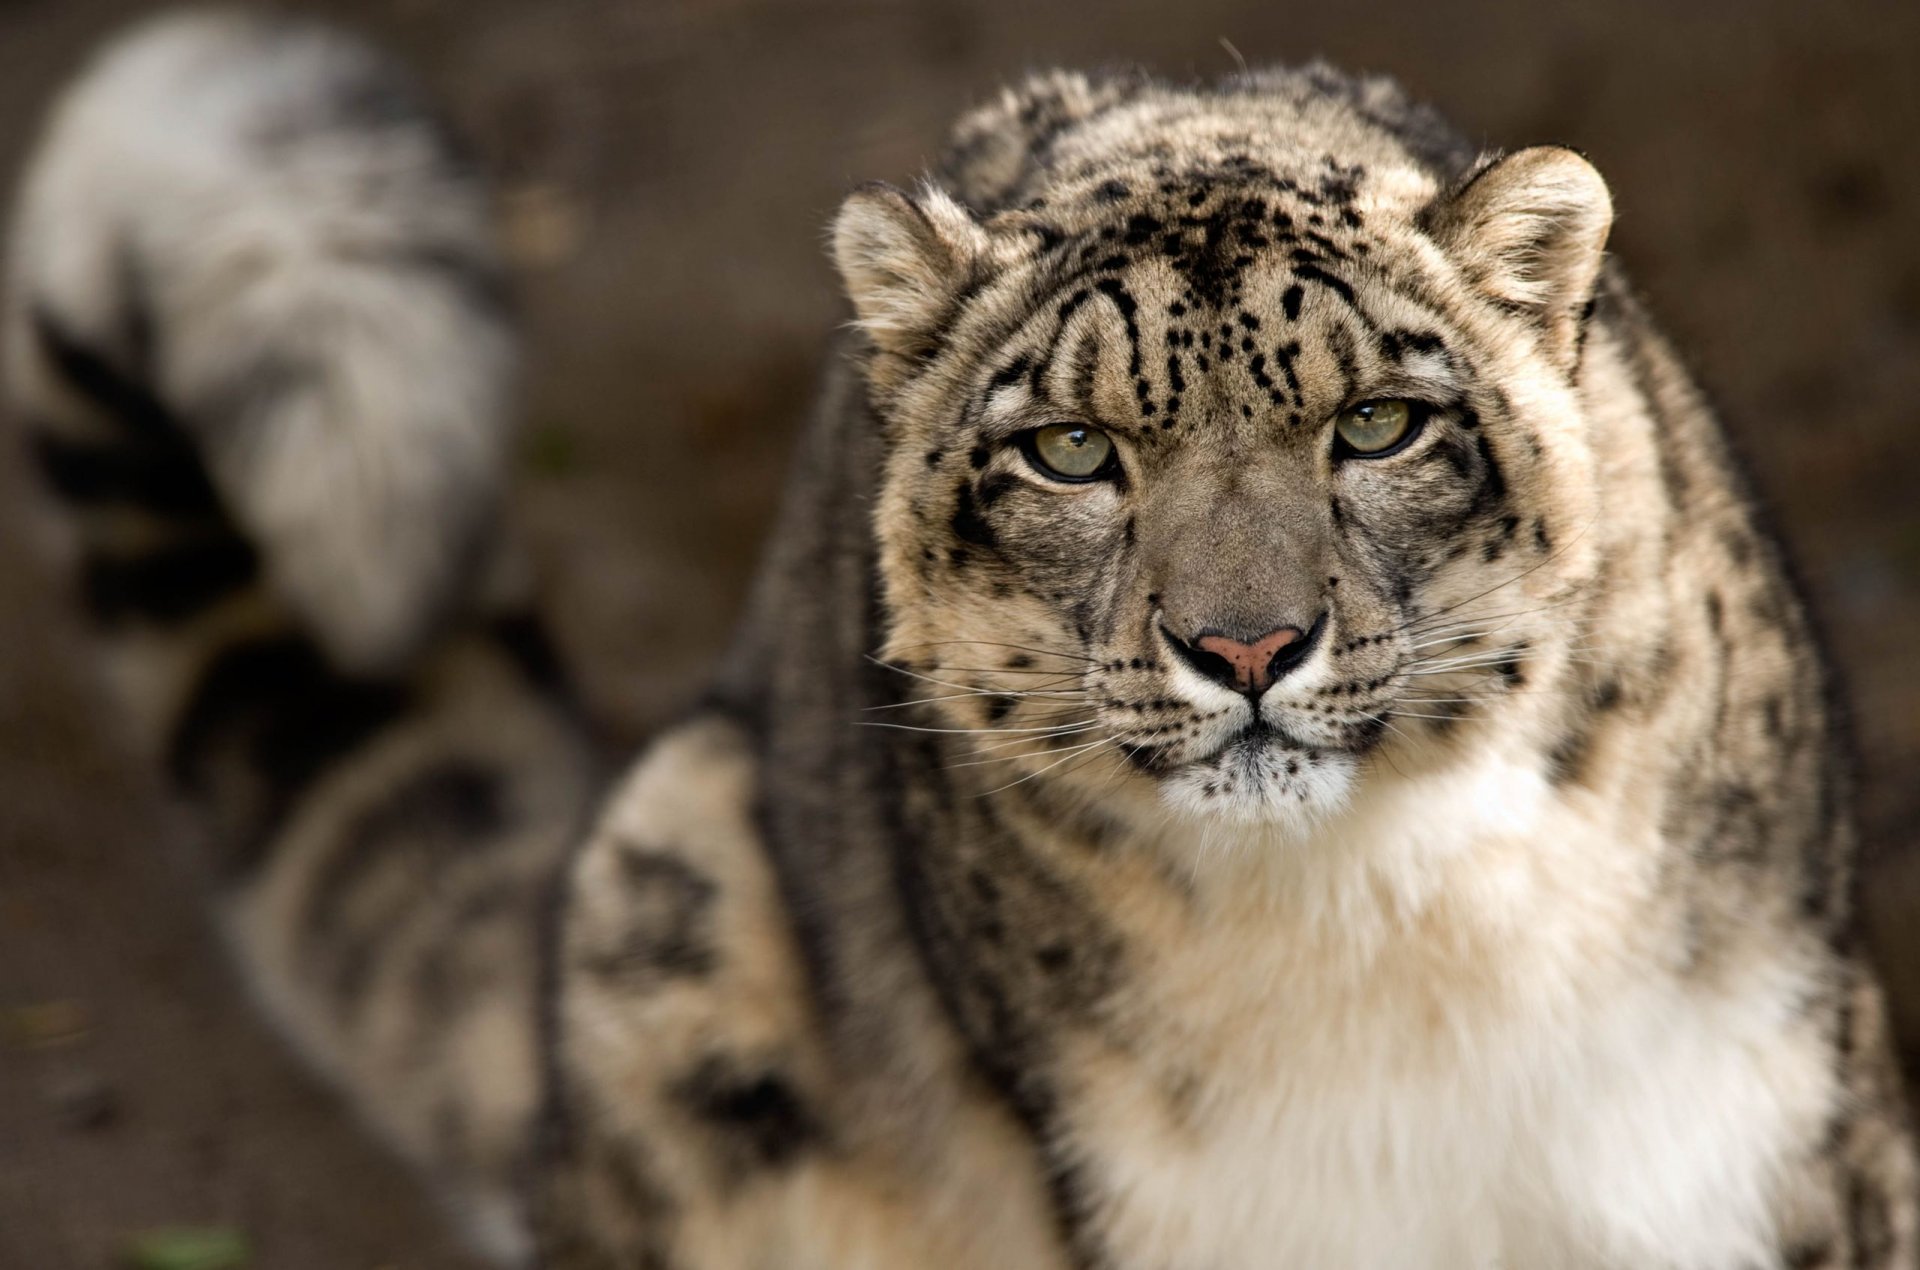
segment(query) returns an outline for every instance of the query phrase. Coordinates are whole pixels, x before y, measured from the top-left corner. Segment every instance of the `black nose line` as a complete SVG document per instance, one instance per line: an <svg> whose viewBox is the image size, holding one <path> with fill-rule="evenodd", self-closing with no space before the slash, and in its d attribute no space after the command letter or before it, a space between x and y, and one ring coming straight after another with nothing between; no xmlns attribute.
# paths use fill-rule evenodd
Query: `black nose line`
<svg viewBox="0 0 1920 1270"><path fill-rule="evenodd" d="M1163 611L1156 610L1152 623L1170 649L1195 672L1212 682L1232 688L1256 702L1283 677L1304 662L1317 646L1328 620L1328 610L1318 615L1302 637L1280 648L1267 663L1267 686L1242 689L1237 686L1238 675L1224 657L1198 649L1176 635L1167 627Z"/></svg>
<svg viewBox="0 0 1920 1270"><path fill-rule="evenodd" d="M1163 614L1156 613L1154 624L1163 641L1174 655L1196 673L1210 682L1231 687L1237 677L1232 667L1224 657L1198 649L1175 634L1167 627Z"/></svg>
<svg viewBox="0 0 1920 1270"><path fill-rule="evenodd" d="M1270 687L1306 660L1317 645L1326 625L1328 614L1324 609L1315 619L1303 636L1277 650L1267 666Z"/></svg>

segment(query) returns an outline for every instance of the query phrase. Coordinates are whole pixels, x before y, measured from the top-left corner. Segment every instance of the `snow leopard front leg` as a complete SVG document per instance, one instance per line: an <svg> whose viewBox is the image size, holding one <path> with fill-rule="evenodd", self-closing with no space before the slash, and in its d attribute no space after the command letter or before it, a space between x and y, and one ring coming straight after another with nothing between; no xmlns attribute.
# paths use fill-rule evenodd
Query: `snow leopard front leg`
<svg viewBox="0 0 1920 1270"><path fill-rule="evenodd" d="M543 1265L555 1270L685 1267L689 1270L980 1270L1060 1266L1062 1253L1029 1145L993 1096L963 1076L964 1058L941 1028L916 1032L910 1066L920 1075L904 1107L876 1108L867 1063L848 1062L848 1046L799 938L767 851L759 809L770 796L749 726L706 713L663 736L609 798L603 818L570 864L560 897L552 1016L548 1020L552 1091L538 1168L536 1211ZM885 981L894 971L869 965L860 970Z"/></svg>

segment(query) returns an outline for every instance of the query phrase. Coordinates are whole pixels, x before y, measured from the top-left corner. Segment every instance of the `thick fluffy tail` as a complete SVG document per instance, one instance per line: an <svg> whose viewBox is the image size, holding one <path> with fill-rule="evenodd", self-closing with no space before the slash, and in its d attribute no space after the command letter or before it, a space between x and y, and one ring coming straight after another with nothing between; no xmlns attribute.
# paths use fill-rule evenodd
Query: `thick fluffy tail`
<svg viewBox="0 0 1920 1270"><path fill-rule="evenodd" d="M13 412L69 525L84 605L106 649L125 715L202 823L221 919L254 986L295 1042L403 1149L445 1180L483 1242L510 1257L524 1248L513 1181L536 1101L535 934L549 875L592 797L593 763L537 627L519 606L497 515L513 403L515 344L478 177L406 76L382 57L338 33L281 19L196 16L161 19L109 47L58 105L26 177L13 231L4 347Z"/></svg>

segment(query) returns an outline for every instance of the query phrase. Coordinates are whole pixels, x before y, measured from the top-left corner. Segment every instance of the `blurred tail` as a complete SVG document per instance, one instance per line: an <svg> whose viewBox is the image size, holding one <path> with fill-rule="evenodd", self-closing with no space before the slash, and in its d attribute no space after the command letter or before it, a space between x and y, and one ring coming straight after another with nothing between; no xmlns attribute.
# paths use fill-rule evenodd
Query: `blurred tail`
<svg viewBox="0 0 1920 1270"><path fill-rule="evenodd" d="M590 802L594 767L552 659L517 596L497 520L513 406L515 345L479 180L403 72L341 35L281 18L164 18L111 46L59 103L25 181L13 230L5 344L11 404L48 486L72 527L81 597L107 653L125 715L204 826L222 923L272 1015L402 1149L448 1181L483 1242L511 1258L525 1249L512 1180L536 1098L535 935L548 876Z"/></svg>

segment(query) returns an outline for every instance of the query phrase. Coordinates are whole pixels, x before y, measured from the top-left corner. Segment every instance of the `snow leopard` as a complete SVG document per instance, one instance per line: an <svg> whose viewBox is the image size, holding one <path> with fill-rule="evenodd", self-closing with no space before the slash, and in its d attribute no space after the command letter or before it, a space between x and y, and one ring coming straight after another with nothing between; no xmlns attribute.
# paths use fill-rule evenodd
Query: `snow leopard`
<svg viewBox="0 0 1920 1270"><path fill-rule="evenodd" d="M503 500L519 382L517 326L480 167L406 70L356 38L294 18L200 14L154 20L105 49L56 106L22 184L10 245L4 331L9 412L68 531L73 580L134 733L194 819L210 906L261 1006L372 1129L434 1179L469 1238L501 1263L572 1270L749 1268L1898 1267L1916 1264L1916 1165L1879 987L1862 951L1845 738L1813 622L1712 408L1607 251L1613 195L1574 149L1482 149L1390 82L1309 64L1178 86L1141 73L1038 73L963 116L923 182L854 189L830 232L853 323L836 340L745 615L687 713L623 765L604 753L542 626Z"/></svg>

